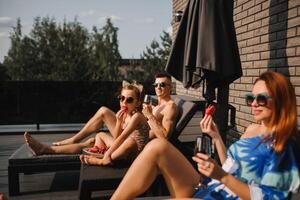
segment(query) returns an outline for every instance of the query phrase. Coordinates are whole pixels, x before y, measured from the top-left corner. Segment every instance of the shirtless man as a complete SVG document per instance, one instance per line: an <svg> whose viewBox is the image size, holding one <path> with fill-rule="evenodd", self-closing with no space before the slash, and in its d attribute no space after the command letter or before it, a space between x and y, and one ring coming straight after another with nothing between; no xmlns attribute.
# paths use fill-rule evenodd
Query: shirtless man
<svg viewBox="0 0 300 200"><path fill-rule="evenodd" d="M168 139L175 125L176 121L177 114L178 108L174 102L171 98L171 93L172 89L171 78L169 75L160 73L155 76L155 81L154 85L156 94L158 98L158 105L152 107L151 105L143 104L143 113L146 117L148 119L148 123L151 129L149 134L151 140L155 137Z"/></svg>
<svg viewBox="0 0 300 200"><path fill-rule="evenodd" d="M143 114L147 117L150 128L151 128L150 133L150 139L155 137L162 138L168 138L171 133L176 122L177 112L178 110L176 105L171 98L171 92L172 88L171 81L171 75L160 73L155 76L155 81L154 85L156 94L158 98L158 105L153 107L150 105L143 104ZM104 114L100 108L97 112L78 133L71 137L62 141L53 143L55 145L61 145L77 143L81 141L81 140L98 131L102 125L103 121Z"/></svg>

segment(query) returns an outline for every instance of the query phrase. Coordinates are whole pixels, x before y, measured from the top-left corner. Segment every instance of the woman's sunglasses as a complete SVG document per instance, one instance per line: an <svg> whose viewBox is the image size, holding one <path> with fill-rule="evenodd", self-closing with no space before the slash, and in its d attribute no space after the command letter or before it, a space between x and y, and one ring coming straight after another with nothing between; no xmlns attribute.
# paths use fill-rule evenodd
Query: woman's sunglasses
<svg viewBox="0 0 300 200"><path fill-rule="evenodd" d="M119 95L118 98L120 102L124 102L124 101L129 104L133 103L134 102L134 98L132 97L126 97L122 95Z"/></svg>
<svg viewBox="0 0 300 200"><path fill-rule="evenodd" d="M158 86L161 88L165 88L165 87L170 85L164 82L159 82L161 83L153 83L154 88L155 87L159 87Z"/></svg>
<svg viewBox="0 0 300 200"><path fill-rule="evenodd" d="M246 104L247 106L251 106L251 105L254 101L255 99L257 103L260 106L266 106L268 104L268 100L272 98L267 94L265 93L256 94L258 95L254 95L251 93L249 93L245 95Z"/></svg>

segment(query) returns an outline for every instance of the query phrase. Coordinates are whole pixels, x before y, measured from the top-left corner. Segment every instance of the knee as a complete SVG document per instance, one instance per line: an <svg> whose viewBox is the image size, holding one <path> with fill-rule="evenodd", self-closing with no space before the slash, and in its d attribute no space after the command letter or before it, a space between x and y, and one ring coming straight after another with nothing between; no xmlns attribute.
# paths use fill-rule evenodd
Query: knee
<svg viewBox="0 0 300 200"><path fill-rule="evenodd" d="M158 155L164 152L169 149L170 145L169 147L170 143L166 140L164 139L160 139L156 138L152 140L145 146L143 151L148 152L152 153L150 154L154 154Z"/></svg>
<svg viewBox="0 0 300 200"><path fill-rule="evenodd" d="M97 133L95 137L97 138L101 138L104 134L107 134L104 132L101 132Z"/></svg>
<svg viewBox="0 0 300 200"><path fill-rule="evenodd" d="M106 134L105 132L100 132L96 134L95 138L100 139L102 139L103 135L107 135Z"/></svg>
<svg viewBox="0 0 300 200"><path fill-rule="evenodd" d="M103 106L101 107L100 107L96 113L96 117L99 118L103 118L104 115L105 117L105 112L106 114L109 110L110 109L104 106Z"/></svg>

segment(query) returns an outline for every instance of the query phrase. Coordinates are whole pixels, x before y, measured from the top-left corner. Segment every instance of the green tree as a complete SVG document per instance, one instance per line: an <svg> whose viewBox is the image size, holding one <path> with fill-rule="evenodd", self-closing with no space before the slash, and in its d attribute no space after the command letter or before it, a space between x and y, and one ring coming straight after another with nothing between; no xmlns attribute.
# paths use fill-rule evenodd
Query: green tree
<svg viewBox="0 0 300 200"><path fill-rule="evenodd" d="M171 49L172 44L172 40L171 36L168 32L164 31L163 32L160 36L161 42L161 43L160 47L158 51L158 55L160 56L163 67L163 69L164 69L168 59Z"/></svg>
<svg viewBox="0 0 300 200"><path fill-rule="evenodd" d="M20 19L18 17L16 27L13 27L13 31L10 36L11 42L11 47L9 51L8 50L8 55L4 57L4 65L8 67L7 70L8 75L14 80L20 80L20 77L24 74L23 71L24 71L21 58L22 53L21 47L22 32L21 30L22 28Z"/></svg>
<svg viewBox="0 0 300 200"><path fill-rule="evenodd" d="M160 36L161 43L160 43L155 40L152 41L149 47L147 46L145 50L143 52L141 56L142 61L143 60L142 65L143 71L144 69L144 74L143 78L148 81L153 80L154 75L158 72L164 71L165 66L170 52L172 42L171 37L168 32L164 31L163 32Z"/></svg>
<svg viewBox="0 0 300 200"><path fill-rule="evenodd" d="M94 64L92 68L92 79L99 80L119 80L118 70L119 62L121 58L119 51L118 40L117 36L118 28L114 26L109 18L108 18L104 27L99 30L95 27L93 27L92 39L91 41L92 55L92 59Z"/></svg>
<svg viewBox="0 0 300 200"><path fill-rule="evenodd" d="M45 18L35 17L33 27L29 35L22 35L20 18L10 37L11 45L8 54L4 59L4 64L7 68L9 76L14 80L69 80L73 81L86 80L117 80L118 75L117 66L121 57L118 48L118 43L117 34L118 28L114 27L108 18L106 25L99 31L95 26L91 34L76 19L72 22L67 22L64 20L63 24L57 24L54 18L44 17Z"/></svg>

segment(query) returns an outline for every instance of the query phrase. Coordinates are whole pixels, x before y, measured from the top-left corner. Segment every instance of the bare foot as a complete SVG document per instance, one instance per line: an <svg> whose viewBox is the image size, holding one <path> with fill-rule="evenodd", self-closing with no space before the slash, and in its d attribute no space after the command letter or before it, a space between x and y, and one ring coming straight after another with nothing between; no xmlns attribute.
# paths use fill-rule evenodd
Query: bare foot
<svg viewBox="0 0 300 200"><path fill-rule="evenodd" d="M80 155L80 159L82 163L89 165L102 165L102 159L94 157L95 156L87 155Z"/></svg>
<svg viewBox="0 0 300 200"><path fill-rule="evenodd" d="M61 141L51 143L54 144L52 145L58 146L70 144L74 144L75 143L73 138L72 137Z"/></svg>
<svg viewBox="0 0 300 200"><path fill-rule="evenodd" d="M90 138L84 142L85 146L91 147L94 146L95 142L95 138L93 137L91 138Z"/></svg>
<svg viewBox="0 0 300 200"><path fill-rule="evenodd" d="M53 151L50 147L46 145L41 143L30 135L29 133L25 132L24 134L24 138L26 142L32 151L33 154L35 155L39 155L49 153L53 153Z"/></svg>

